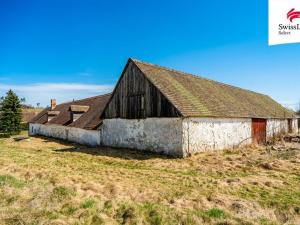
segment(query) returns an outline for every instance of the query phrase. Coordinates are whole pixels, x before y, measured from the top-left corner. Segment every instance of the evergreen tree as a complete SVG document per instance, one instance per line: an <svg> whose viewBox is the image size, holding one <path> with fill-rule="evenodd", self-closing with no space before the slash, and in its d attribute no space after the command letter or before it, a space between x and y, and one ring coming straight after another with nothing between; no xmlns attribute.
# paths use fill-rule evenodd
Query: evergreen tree
<svg viewBox="0 0 300 225"><path fill-rule="evenodd" d="M17 95L11 90L9 90L4 98L1 103L0 114L0 132L2 132L10 135L15 134L19 134L21 130L21 123L22 119L21 112L21 104L19 99Z"/></svg>

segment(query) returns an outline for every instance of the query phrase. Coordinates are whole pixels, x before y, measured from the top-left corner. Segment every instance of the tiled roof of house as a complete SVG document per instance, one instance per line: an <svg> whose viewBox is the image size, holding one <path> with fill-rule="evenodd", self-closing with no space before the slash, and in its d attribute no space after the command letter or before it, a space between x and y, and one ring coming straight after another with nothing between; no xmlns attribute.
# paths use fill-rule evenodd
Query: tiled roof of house
<svg viewBox="0 0 300 225"><path fill-rule="evenodd" d="M236 87L200 77L159 66L132 59L129 59L138 67L151 83L153 83L162 93L181 113L185 117L227 117L250 118L293 118L295 113L285 108L268 96L251 91Z"/></svg>
<svg viewBox="0 0 300 225"><path fill-rule="evenodd" d="M75 101L70 102L57 105L53 110L47 108L40 113L30 121L30 123L53 124L63 125L67 126L80 128L85 129L96 129L102 122L100 116L106 104L109 99L111 94L104 94L106 95L101 95L93 97ZM72 122L71 111L71 106L81 106L79 107L85 106L84 108L89 107L87 111L76 121ZM54 118L48 122L48 118L47 115L49 111L59 111L59 114Z"/></svg>

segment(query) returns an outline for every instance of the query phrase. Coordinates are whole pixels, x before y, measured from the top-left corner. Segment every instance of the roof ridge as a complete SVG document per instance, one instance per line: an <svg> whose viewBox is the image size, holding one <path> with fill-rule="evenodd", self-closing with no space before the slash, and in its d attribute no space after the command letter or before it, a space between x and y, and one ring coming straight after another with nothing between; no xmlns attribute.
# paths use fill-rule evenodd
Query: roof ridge
<svg viewBox="0 0 300 225"><path fill-rule="evenodd" d="M219 84L220 85L229 87L234 88L241 90L250 92L264 96L268 96L268 95L253 91L248 89L242 88L229 84L224 83L214 80L198 75L193 74L178 70L163 66L155 64L150 63L143 61L132 58L129 58L134 62L136 62L144 64L150 66L166 70L171 72L175 72L186 76L190 76L198 79L202 79Z"/></svg>
<svg viewBox="0 0 300 225"><path fill-rule="evenodd" d="M72 101L70 101L58 104L57 106L62 105L74 103L78 103L79 102L88 100L96 98L102 97L113 94L111 93L107 93L105 94L99 95L86 98Z"/></svg>
<svg viewBox="0 0 300 225"><path fill-rule="evenodd" d="M70 103L74 102L78 102L92 99L106 96L107 95L111 95L111 93L107 93L105 94L99 95L86 98L73 101L69 102Z"/></svg>

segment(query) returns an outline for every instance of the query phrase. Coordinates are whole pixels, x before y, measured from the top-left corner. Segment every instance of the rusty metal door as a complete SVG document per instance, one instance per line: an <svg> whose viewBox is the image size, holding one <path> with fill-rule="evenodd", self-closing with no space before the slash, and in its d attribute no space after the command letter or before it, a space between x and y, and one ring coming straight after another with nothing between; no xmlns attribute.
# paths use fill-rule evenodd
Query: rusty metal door
<svg viewBox="0 0 300 225"><path fill-rule="evenodd" d="M293 128L293 123L292 119L288 119L288 133L292 133L293 131L292 126Z"/></svg>
<svg viewBox="0 0 300 225"><path fill-rule="evenodd" d="M252 131L253 143L258 144L264 144L266 141L266 119L252 119Z"/></svg>

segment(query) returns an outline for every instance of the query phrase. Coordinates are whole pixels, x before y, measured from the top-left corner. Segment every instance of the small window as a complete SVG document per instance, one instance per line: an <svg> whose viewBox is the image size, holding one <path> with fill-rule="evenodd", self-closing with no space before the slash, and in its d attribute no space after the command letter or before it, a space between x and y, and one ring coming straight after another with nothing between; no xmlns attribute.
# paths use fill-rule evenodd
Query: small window
<svg viewBox="0 0 300 225"><path fill-rule="evenodd" d="M85 113L89 110L89 106L79 105L71 105L70 108L71 114L71 118L72 122L75 122L77 120Z"/></svg>
<svg viewBox="0 0 300 225"><path fill-rule="evenodd" d="M56 116L57 118L57 115L61 112L57 111L48 111L47 115L48 119L47 117L48 122L55 118Z"/></svg>
<svg viewBox="0 0 300 225"><path fill-rule="evenodd" d="M52 119L56 117L57 116L52 116L48 115L48 122L52 120Z"/></svg>
<svg viewBox="0 0 300 225"><path fill-rule="evenodd" d="M72 116L72 120L73 122L79 119L83 114L84 113L74 113L73 111Z"/></svg>

